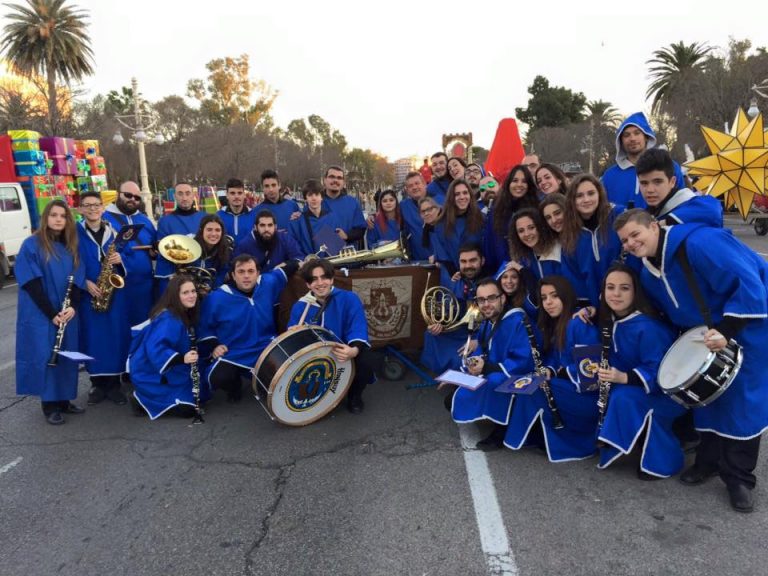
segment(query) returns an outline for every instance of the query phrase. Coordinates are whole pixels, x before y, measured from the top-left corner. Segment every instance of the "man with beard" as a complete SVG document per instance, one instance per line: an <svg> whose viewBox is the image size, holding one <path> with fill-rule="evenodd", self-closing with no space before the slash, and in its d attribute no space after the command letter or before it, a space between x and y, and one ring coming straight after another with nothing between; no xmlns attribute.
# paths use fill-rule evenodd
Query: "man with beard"
<svg viewBox="0 0 768 576"><path fill-rule="evenodd" d="M467 165L464 174L464 178L469 184L477 199L481 200L478 195L479 184L483 176L483 171L481 165L473 162Z"/></svg>
<svg viewBox="0 0 768 576"><path fill-rule="evenodd" d="M452 180L448 172L447 164L448 158L444 152L437 152L431 156L432 180L427 187L427 194L435 198L441 206L444 204L446 194Z"/></svg>
<svg viewBox="0 0 768 576"><path fill-rule="evenodd" d="M256 216L256 221L250 234L237 244L234 253L235 258L241 254L249 254L256 260L259 270L267 272L279 267L283 268L288 277L294 274L306 255L300 248L297 242L286 231L278 230L275 215L267 209L261 209Z"/></svg>
<svg viewBox="0 0 768 576"><path fill-rule="evenodd" d="M236 245L249 234L254 224L255 212L245 205L246 195L243 182L240 179L230 178L226 185L227 206L216 213L224 223L226 234L231 237Z"/></svg>
<svg viewBox="0 0 768 576"><path fill-rule="evenodd" d="M637 112L626 118L616 131L616 164L608 168L601 178L609 201L615 204L631 208L636 207L645 209L646 203L640 191L635 165L641 154L648 149L655 148L657 144L656 136L643 112ZM680 166L674 162L674 174L677 185L684 184L684 179Z"/></svg>
<svg viewBox="0 0 768 576"><path fill-rule="evenodd" d="M210 293L203 301L201 311L201 342L213 348L211 355L213 361L204 375L212 389L224 389L230 401L237 402L242 398L242 380L250 379L252 369L261 353L277 334L274 309L287 282L287 276L283 270L279 269L261 274L255 258L247 254L241 254L232 261L231 281Z"/></svg>
<svg viewBox="0 0 768 576"><path fill-rule="evenodd" d="M277 229L281 231L288 231L290 224L292 214L296 214L300 213L300 208L294 199L285 198L281 192L281 187L278 173L274 170L268 169L261 172L261 182L264 199L259 208L267 209L274 215L277 225Z"/></svg>
<svg viewBox="0 0 768 576"><path fill-rule="evenodd" d="M344 170L338 166L330 166L326 171L324 182L324 195L323 206L335 215L340 224L336 231L339 237L350 245L360 241L364 237L367 226L359 200L347 194L344 188Z"/></svg>
<svg viewBox="0 0 768 576"><path fill-rule="evenodd" d="M312 260L302 266L300 273L313 297L313 301L309 302L299 300L293 306L288 326L297 326L302 322L322 326L330 331L341 341L333 346L332 353L340 363L352 359L354 366L354 377L347 396L347 409L354 414L360 414L364 408L362 393L366 386L375 380L374 361L368 338L368 326L363 305L358 295L354 292L334 287L334 269L331 263L326 260Z"/></svg>
<svg viewBox="0 0 768 576"><path fill-rule="evenodd" d="M466 342L468 334L468 328L465 324L448 333L440 323L432 323L427 326L421 358L421 363L438 375L448 369L459 369L461 362L460 351ZM463 317L468 307L473 301L475 297L476 285L484 265L484 259L479 246L471 243L462 245L459 249L459 278L444 286L456 297L460 309L459 318Z"/></svg>
<svg viewBox="0 0 768 576"><path fill-rule="evenodd" d="M487 214L494 200L495 200L499 190L499 182L492 176L484 176L479 182L478 188L479 198L483 212Z"/></svg>
<svg viewBox="0 0 768 576"><path fill-rule="evenodd" d="M124 290L127 301L127 319L131 326L138 325L147 319L154 300L154 276L152 260L156 255L155 250L133 250L133 246L155 246L157 239L157 235L154 224L147 216L139 211L141 199L139 186L135 182L127 181L119 185L116 201L108 206L103 216L118 233L123 226L132 224L143 225L138 233L121 247L119 251L126 273Z"/></svg>

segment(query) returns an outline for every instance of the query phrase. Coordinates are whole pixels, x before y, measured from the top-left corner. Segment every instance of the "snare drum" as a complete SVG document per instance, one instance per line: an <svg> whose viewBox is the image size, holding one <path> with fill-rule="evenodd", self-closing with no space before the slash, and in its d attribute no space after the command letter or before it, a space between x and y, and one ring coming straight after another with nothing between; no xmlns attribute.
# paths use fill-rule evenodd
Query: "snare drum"
<svg viewBox="0 0 768 576"><path fill-rule="evenodd" d="M334 344L340 343L339 339L327 329L311 325L305 325L287 331L272 341L260 356L254 368L252 386L256 395L272 419L291 426L302 426L312 423L334 409L343 398L351 383L354 372L353 361L340 362L331 354Z"/></svg>
<svg viewBox="0 0 768 576"><path fill-rule="evenodd" d="M734 340L729 341L726 348L718 352L711 352L703 342L703 334L708 330L704 325L689 330L679 337L663 358L658 375L659 385L664 393L683 406L691 408L705 406L713 402L726 391L739 372L743 360L742 348Z"/></svg>

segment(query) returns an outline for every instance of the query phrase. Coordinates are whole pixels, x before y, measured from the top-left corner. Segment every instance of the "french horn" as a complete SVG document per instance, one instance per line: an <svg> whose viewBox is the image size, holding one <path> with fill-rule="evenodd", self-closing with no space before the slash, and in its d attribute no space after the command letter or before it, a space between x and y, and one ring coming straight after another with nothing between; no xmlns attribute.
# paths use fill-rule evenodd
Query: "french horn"
<svg viewBox="0 0 768 576"><path fill-rule="evenodd" d="M443 331L448 332L458 329L462 325L468 324L478 325L482 314L476 304L472 303L467 306L465 313L461 316L462 307L456 296L450 290L443 286L435 286L426 290L421 301L421 311L423 319L427 325L439 324L443 327Z"/></svg>

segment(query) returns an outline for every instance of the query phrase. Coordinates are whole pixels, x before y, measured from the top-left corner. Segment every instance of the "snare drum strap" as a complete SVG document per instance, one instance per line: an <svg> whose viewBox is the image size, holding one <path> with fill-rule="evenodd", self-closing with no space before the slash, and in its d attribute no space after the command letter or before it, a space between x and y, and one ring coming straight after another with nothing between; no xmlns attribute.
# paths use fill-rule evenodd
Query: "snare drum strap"
<svg viewBox="0 0 768 576"><path fill-rule="evenodd" d="M685 277L689 288L692 294L706 326L709 328L714 328L712 321L710 310L705 301L701 292L700 288L688 261L685 241L683 241L680 246L677 252L676 257L681 267Z"/></svg>

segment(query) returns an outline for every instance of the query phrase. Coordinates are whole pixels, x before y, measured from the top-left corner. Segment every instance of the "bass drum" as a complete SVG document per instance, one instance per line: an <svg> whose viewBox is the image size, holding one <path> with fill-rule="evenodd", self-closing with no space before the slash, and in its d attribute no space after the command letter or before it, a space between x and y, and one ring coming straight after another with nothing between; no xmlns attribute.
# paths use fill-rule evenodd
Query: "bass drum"
<svg viewBox="0 0 768 576"><path fill-rule="evenodd" d="M304 426L321 418L334 409L344 397L353 379L354 366L352 361L340 362L331 354L334 344L340 343L339 339L327 329L317 326L305 325L287 331L273 340L260 356L254 368L253 389L272 419L290 426Z"/></svg>
<svg viewBox="0 0 768 576"><path fill-rule="evenodd" d="M731 339L724 350L712 353L703 342L703 334L708 330L704 325L689 330L679 337L668 351L662 360L658 374L658 383L663 392L680 404L688 408L702 407L712 403L727 390L739 372L743 358L741 346Z"/></svg>

